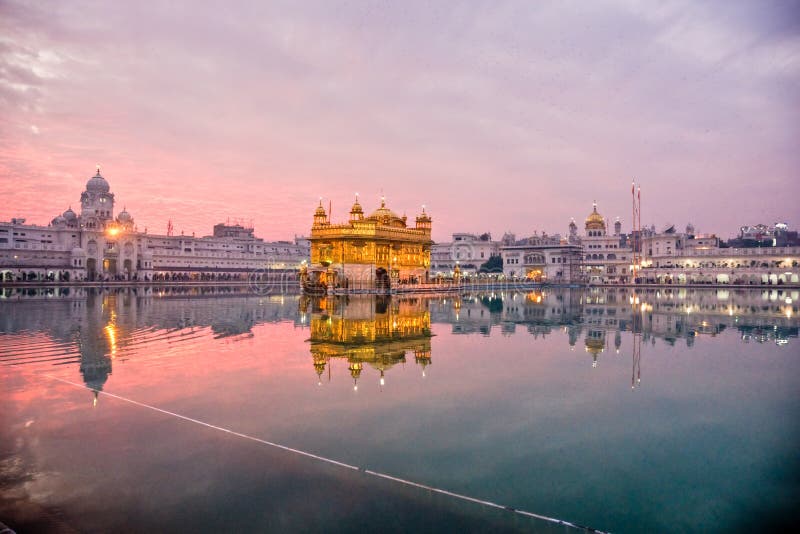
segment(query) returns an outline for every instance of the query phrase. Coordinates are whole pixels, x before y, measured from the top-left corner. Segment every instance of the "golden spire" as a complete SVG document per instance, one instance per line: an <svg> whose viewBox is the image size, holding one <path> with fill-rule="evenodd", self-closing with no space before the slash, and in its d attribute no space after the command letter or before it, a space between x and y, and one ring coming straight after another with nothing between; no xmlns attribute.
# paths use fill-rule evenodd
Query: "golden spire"
<svg viewBox="0 0 800 534"><path fill-rule="evenodd" d="M355 192L355 201L350 211L350 222L358 221L362 220L364 216L363 213L363 209L359 202L359 194Z"/></svg>

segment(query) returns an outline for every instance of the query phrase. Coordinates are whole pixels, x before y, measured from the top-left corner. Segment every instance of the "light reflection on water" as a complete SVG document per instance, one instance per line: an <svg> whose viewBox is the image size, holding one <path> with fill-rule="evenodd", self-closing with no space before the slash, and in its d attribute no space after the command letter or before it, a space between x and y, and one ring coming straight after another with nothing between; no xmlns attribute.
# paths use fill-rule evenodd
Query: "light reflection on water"
<svg viewBox="0 0 800 534"><path fill-rule="evenodd" d="M5 517L53 516L84 530L167 529L179 525L306 530L448 528L461 524L483 529L547 527L500 513L329 472L306 461L250 448L231 439L97 395L107 391L216 425L364 467L562 519L614 531L757 528L758 521L789 522L798 496L798 459L794 449L798 435L798 291L787 290L561 290L388 298L361 296L320 299L286 295L252 295L235 288L180 289L175 291L91 290L6 292L0 300L0 358L8 409L2 423L4 489L15 498L0 501ZM83 383L95 393L53 381L50 376ZM323 500L313 511L301 508L312 494ZM381 515L353 508L353 501ZM298 484L306 494L292 494Z"/></svg>

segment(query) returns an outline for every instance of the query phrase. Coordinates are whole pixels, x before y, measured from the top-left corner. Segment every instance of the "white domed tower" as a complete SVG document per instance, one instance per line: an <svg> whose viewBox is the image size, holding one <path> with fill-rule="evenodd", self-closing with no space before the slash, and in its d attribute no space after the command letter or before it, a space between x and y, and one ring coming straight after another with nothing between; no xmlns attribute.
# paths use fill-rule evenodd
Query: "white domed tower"
<svg viewBox="0 0 800 534"><path fill-rule="evenodd" d="M578 233L578 227L573 217L570 221L568 228L569 237L568 240L571 244L579 242L577 231Z"/></svg>
<svg viewBox="0 0 800 534"><path fill-rule="evenodd" d="M110 187L108 183L100 173L100 168L98 165L96 174L88 180L85 191L81 195L81 219L83 219L84 227L100 229L104 227L106 223L112 220L113 214L114 194L110 192Z"/></svg>
<svg viewBox="0 0 800 534"><path fill-rule="evenodd" d="M124 208L118 215L116 220L119 225L126 230L129 231L133 230L134 226L134 222L132 217L130 213Z"/></svg>
<svg viewBox="0 0 800 534"><path fill-rule="evenodd" d="M62 215L64 218L68 227L73 228L77 227L78 224L77 215L71 208L71 205Z"/></svg>

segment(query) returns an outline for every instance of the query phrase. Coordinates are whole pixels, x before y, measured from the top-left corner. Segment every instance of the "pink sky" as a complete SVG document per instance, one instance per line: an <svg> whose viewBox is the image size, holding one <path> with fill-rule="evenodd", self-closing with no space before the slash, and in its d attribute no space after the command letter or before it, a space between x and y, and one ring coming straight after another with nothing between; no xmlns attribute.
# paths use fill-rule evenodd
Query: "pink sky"
<svg viewBox="0 0 800 534"><path fill-rule="evenodd" d="M530 234L534 231L564 232L571 216L581 222L596 198L601 213L629 228L631 179L643 185L643 224L694 223L699 231L732 236L739 225L784 220L797 228L800 191L800 3L787 1L719 2L451 2L435 4L354 2L342 5L326 2L173 2L168 5L69 1L38 6L15 0L3 0L0 9L0 221L19 215L41 224L77 202L86 181L100 162L120 208L126 205L141 229L163 233L171 217L176 230L207 235L213 224L233 216L253 220L258 235L278 240L308 233L318 196L332 200L334 219L344 219L357 190L367 211L377 206L382 191L390 207L413 217L425 203L434 219L434 239L444 240L454 231Z"/></svg>

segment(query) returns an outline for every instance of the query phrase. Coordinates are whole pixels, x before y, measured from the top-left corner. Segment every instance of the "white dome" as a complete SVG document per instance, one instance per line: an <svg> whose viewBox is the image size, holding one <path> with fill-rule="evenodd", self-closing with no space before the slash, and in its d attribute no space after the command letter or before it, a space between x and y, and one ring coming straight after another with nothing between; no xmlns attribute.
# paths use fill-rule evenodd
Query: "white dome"
<svg viewBox="0 0 800 534"><path fill-rule="evenodd" d="M96 175L95 175L89 179L86 185L86 190L89 191L99 193L106 193L110 191L110 187L107 181L101 176L99 168L98 169Z"/></svg>
<svg viewBox="0 0 800 534"><path fill-rule="evenodd" d="M132 217L129 212L128 212L124 209L118 214L117 218L119 222L128 222L132 221Z"/></svg>
<svg viewBox="0 0 800 534"><path fill-rule="evenodd" d="M76 213L70 208L63 213L63 217L68 221L76 219L77 217Z"/></svg>

